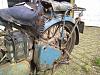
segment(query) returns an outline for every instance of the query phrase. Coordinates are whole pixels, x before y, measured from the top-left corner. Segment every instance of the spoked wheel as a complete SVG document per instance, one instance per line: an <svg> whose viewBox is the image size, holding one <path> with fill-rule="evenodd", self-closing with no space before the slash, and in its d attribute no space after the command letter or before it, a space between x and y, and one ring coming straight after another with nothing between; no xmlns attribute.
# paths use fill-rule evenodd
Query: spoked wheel
<svg viewBox="0 0 100 75"><path fill-rule="evenodd" d="M65 53L65 51L69 53L70 54L71 53L73 48L75 44L76 38L76 33L74 29L73 33L71 33L73 28L73 25L71 23L67 22L66 22L64 26L63 23L64 22L58 22L60 23L57 23L53 25L44 31L43 36L43 40L48 42L49 45L55 47L56 48L60 48L58 49L62 50L63 53Z"/></svg>

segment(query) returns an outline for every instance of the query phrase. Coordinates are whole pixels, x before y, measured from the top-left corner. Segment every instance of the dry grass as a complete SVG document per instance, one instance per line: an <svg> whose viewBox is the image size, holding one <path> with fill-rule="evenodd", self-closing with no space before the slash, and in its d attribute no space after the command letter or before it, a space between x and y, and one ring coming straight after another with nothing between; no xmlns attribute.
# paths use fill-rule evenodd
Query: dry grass
<svg viewBox="0 0 100 75"><path fill-rule="evenodd" d="M95 61L97 61L96 58L100 57L100 28L98 27L85 27L84 34L80 34L80 44L76 46L75 47L73 51L71 56L71 60L69 65L65 65L61 66L57 69L55 71L54 75L100 75L100 67L98 65L94 65L96 64Z"/></svg>

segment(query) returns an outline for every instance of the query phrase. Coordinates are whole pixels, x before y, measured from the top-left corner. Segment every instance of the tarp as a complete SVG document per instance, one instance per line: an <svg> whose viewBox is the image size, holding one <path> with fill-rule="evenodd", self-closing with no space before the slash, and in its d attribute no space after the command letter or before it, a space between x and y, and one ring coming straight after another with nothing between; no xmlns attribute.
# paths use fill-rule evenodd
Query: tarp
<svg viewBox="0 0 100 75"><path fill-rule="evenodd" d="M8 8L8 5L7 0L0 0L0 9ZM4 29L4 27L2 26L0 26L0 30L1 28Z"/></svg>
<svg viewBox="0 0 100 75"><path fill-rule="evenodd" d="M100 0L75 0L75 2L77 5L78 6L86 8L86 10L83 15L82 20L85 21L85 25L88 26L96 26L100 27Z"/></svg>

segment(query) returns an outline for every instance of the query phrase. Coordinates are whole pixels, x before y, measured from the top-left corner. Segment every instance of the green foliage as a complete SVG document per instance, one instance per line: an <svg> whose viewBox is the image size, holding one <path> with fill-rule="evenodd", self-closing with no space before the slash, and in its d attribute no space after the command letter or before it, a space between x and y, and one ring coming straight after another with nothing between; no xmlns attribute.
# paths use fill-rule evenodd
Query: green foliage
<svg viewBox="0 0 100 75"><path fill-rule="evenodd" d="M100 68L100 58L96 58L94 62L96 66L99 66Z"/></svg>

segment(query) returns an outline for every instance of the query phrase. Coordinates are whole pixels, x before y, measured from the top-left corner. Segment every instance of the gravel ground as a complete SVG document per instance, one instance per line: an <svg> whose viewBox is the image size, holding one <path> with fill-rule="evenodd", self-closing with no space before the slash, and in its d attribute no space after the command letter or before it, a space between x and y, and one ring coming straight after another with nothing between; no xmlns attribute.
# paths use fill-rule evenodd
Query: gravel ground
<svg viewBox="0 0 100 75"><path fill-rule="evenodd" d="M82 34L80 34L80 44L76 46L75 47L71 55L71 59L69 65L64 65L60 66L55 70L54 75L100 75L100 68L99 66L95 66L94 61L96 60L94 59L100 57L100 40L99 42L100 38L100 28L98 27L85 27L84 33Z"/></svg>

